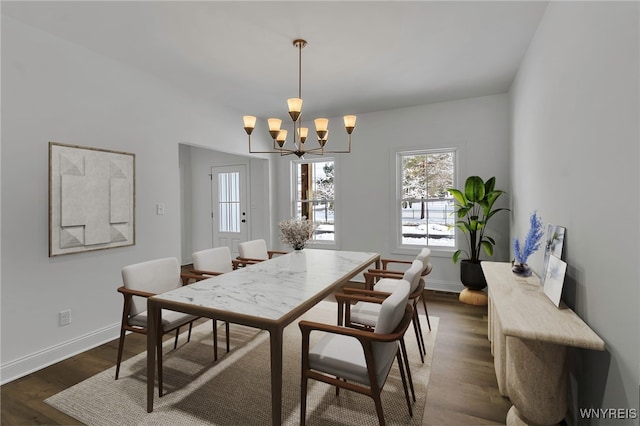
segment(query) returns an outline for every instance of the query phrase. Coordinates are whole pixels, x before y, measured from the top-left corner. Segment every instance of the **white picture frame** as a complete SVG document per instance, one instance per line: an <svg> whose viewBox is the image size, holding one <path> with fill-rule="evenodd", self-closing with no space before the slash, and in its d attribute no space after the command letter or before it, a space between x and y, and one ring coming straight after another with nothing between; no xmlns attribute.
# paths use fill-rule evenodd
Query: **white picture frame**
<svg viewBox="0 0 640 426"><path fill-rule="evenodd" d="M559 308L562 292L567 264L554 255L550 255L549 261L543 288L544 292L555 305Z"/></svg>
<svg viewBox="0 0 640 426"><path fill-rule="evenodd" d="M542 282L543 284L546 279L546 274L548 267L550 256L555 256L559 259L562 259L563 247L566 229L565 227L549 224L548 226L545 247Z"/></svg>
<svg viewBox="0 0 640 426"><path fill-rule="evenodd" d="M54 142L49 142L49 257L134 245L135 241L135 154Z"/></svg>

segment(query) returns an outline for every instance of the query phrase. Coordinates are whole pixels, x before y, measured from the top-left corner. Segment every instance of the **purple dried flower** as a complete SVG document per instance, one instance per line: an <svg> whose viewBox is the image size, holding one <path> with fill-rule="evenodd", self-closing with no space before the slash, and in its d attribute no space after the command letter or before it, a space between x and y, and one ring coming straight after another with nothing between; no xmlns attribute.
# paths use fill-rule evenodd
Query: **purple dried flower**
<svg viewBox="0 0 640 426"><path fill-rule="evenodd" d="M537 213L535 210L530 217L530 229L525 239L523 247L521 249L519 240L516 238L513 245L515 259L521 264L525 264L530 255L539 249L541 240L544 234L542 227L542 220L537 217Z"/></svg>

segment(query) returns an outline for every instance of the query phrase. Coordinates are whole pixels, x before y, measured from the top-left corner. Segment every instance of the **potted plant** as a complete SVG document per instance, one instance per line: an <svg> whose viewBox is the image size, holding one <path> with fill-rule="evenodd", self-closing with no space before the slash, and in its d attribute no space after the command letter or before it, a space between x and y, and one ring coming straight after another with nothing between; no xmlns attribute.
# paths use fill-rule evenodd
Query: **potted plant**
<svg viewBox="0 0 640 426"><path fill-rule="evenodd" d="M492 177L485 182L478 176L470 176L465 180L464 192L454 188L447 189L456 200L456 214L458 219L455 226L465 234L468 250L458 249L453 255L452 259L455 264L463 253L468 257L460 262L461 282L468 288L478 290L486 288L486 282L480 264L480 258L481 248L487 255L492 256L495 240L485 234L488 221L498 212L510 209L504 208L493 208L494 204L504 191L495 189L495 177Z"/></svg>
<svg viewBox="0 0 640 426"><path fill-rule="evenodd" d="M540 242L544 235L542 220L537 215L537 211L534 211L530 217L530 228L523 243L521 244L518 238L514 239L513 247L514 255L514 259L512 262L513 267L512 270L516 275L527 277L532 274L531 268L527 265L527 261L530 255L531 255L540 248Z"/></svg>

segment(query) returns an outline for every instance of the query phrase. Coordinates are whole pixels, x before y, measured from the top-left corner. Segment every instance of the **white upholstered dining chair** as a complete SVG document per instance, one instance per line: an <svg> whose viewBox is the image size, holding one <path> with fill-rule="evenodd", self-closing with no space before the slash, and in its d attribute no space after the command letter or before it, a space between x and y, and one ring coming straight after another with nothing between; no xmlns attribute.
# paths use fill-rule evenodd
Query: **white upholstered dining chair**
<svg viewBox="0 0 640 426"><path fill-rule="evenodd" d="M197 273L212 276L218 275L229 272L237 268L237 261L232 260L231 252L228 246L223 246L221 247L211 248L195 252L192 255L193 267L192 273Z"/></svg>
<svg viewBox="0 0 640 426"><path fill-rule="evenodd" d="M368 331L352 328L300 320L299 326L302 333L302 377L300 395L300 424L304 425L306 421L307 384L309 379L317 380L341 388L367 395L373 399L380 426L385 424L384 414L380 395L395 359L397 361L409 414L413 416L403 361L399 349L399 344L413 317L413 307L408 303L410 284L403 280L391 295L380 301L380 310L376 319L376 325L374 331ZM312 331L322 333L320 340L311 348L309 342Z"/></svg>
<svg viewBox="0 0 640 426"><path fill-rule="evenodd" d="M230 272L238 267L239 262L232 258L230 249L226 246L211 248L192 253L193 268L190 273L207 277L215 276ZM214 359L217 360L217 320L213 318L214 332ZM230 350L229 333L229 323L225 321L226 349L227 354Z"/></svg>
<svg viewBox="0 0 640 426"><path fill-rule="evenodd" d="M396 269L390 268L390 265L409 265L413 262L409 260L382 258L380 260L382 267L381 269L369 269L370 272L380 272L398 274L402 274L403 272ZM431 272L432 266L430 262L431 249L427 248L422 248L420 252L416 256L414 260L419 260L423 263L424 269L421 275L424 276L428 275Z"/></svg>
<svg viewBox="0 0 640 426"><path fill-rule="evenodd" d="M383 409L380 395L395 358L400 370L406 402L411 416L412 410L404 369L404 365L399 349L399 344L413 317L413 307L408 302L410 283L402 280L391 295L383 299L379 299L380 307L374 331L368 331L347 327L304 321L300 321L299 326L302 333L302 358L300 424L304 425L306 421L306 400L308 380L312 379L369 396L374 400L377 415L380 426L385 424ZM320 340L311 349L310 334L314 332L322 333Z"/></svg>
<svg viewBox="0 0 640 426"><path fill-rule="evenodd" d="M147 311L146 298L177 288L181 286L181 277L180 266L176 258L170 257L143 262L126 266L121 270L124 285L117 289L124 297L124 302L117 359L115 378L118 380L125 338L128 331L145 334L147 333ZM178 337L180 327L189 324L189 330L188 341L190 337L192 324L198 317L174 311L163 310L161 314L162 326L158 338L157 354L158 358L158 369L161 365L162 353L162 341L161 336L176 330L176 337L174 343L174 350L177 346Z"/></svg>
<svg viewBox="0 0 640 426"><path fill-rule="evenodd" d="M402 273L402 275L365 272L365 288L381 292L392 293L400 280L403 279L411 283L411 292L409 298L412 302L414 310L413 326L422 363L423 362L426 351L423 334L417 309L417 304L421 297L424 289L424 282L421 277L424 267L423 263L420 260L416 259L411 262L411 267ZM371 319L375 312L376 306L364 303L357 303L351 310L351 319L355 322L365 325L370 325ZM348 288L342 291L349 292Z"/></svg>
<svg viewBox="0 0 640 426"><path fill-rule="evenodd" d="M367 330L372 330L376 327L382 301L391 295L392 293L356 288L343 288L342 292L335 293L334 296L338 304L338 325ZM414 401L416 401L416 397L408 355L403 337L400 341L400 352L404 360L410 389ZM424 287L424 281L419 280L418 289L421 291ZM352 308L355 308L355 314L352 318ZM413 320L415 320L415 308L414 311L414 316Z"/></svg>
<svg viewBox="0 0 640 426"><path fill-rule="evenodd" d="M407 265L413 262L409 260L389 259L381 258L382 269L369 269L368 272L372 275L379 277L392 277L392 275L402 275L404 272L396 269L391 269L389 265L398 265L403 264ZM430 274L432 270L432 266L430 262L431 249L423 247L414 260L419 260L423 263L424 268L421 274L422 279L426 279L425 277ZM421 294L421 298L426 317L429 330L431 330L431 328L426 301L423 293Z"/></svg>
<svg viewBox="0 0 640 426"><path fill-rule="evenodd" d="M259 262L270 259L277 254L285 254L288 252L280 251L268 250L264 239L257 239L239 243L238 246L239 255L237 259L243 263L248 264Z"/></svg>

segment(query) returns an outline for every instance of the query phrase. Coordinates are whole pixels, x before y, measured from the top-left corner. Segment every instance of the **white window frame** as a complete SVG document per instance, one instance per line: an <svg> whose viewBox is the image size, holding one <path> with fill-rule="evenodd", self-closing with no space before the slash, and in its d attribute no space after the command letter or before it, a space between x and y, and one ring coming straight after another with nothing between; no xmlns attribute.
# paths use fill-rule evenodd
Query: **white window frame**
<svg viewBox="0 0 640 426"><path fill-rule="evenodd" d="M297 216L297 204L299 201L297 198L297 193L298 167L300 164L333 162L334 166L334 196L333 200L334 206L334 241L318 240L314 240L310 247L326 249L339 249L340 228L339 197L339 187L338 183L339 177L339 163L337 158L322 156L308 159L296 159L291 161L291 217Z"/></svg>
<svg viewBox="0 0 640 426"><path fill-rule="evenodd" d="M402 241L402 209L400 208L402 197L402 157L409 155L432 154L447 152L454 152L454 187L458 188L458 182L460 181L461 169L465 161L464 148L464 144L459 144L440 148L410 147L400 147L392 150L391 161L391 170L393 174L391 180L393 199L391 206L392 211L390 217L393 222L389 228L391 231L390 240L393 241L392 253L397 254L414 255L418 253L420 249L427 247L432 250L432 256L443 257L449 257L457 250L459 245L458 230L454 227L454 246L451 247L410 244L404 244ZM456 216L452 215L451 220L455 224Z"/></svg>

